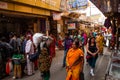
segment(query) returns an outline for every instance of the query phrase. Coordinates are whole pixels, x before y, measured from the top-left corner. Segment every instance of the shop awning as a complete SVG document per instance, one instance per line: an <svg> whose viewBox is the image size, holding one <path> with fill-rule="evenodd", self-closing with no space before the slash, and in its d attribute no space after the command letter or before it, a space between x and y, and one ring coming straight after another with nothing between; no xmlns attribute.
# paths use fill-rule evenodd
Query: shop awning
<svg viewBox="0 0 120 80"><path fill-rule="evenodd" d="M68 16L72 18L79 18L81 14L80 13L72 12L71 13L70 12Z"/></svg>
<svg viewBox="0 0 120 80"><path fill-rule="evenodd" d="M115 13L120 13L120 8L119 10L120 6L120 0L90 0L95 6L96 4L96 6L101 12L105 14L110 12Z"/></svg>
<svg viewBox="0 0 120 80"><path fill-rule="evenodd" d="M75 19L79 18L81 15L81 13L73 12L64 12L62 16L63 16Z"/></svg>

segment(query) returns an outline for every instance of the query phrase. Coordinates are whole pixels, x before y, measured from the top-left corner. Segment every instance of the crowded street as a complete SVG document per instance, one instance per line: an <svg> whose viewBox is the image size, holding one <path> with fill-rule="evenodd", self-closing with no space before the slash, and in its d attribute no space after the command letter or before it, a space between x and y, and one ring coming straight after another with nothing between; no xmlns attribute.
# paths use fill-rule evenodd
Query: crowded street
<svg viewBox="0 0 120 80"><path fill-rule="evenodd" d="M104 47L104 55L100 56L102 55L100 55L97 61L95 73L95 76L94 77L90 76L89 71L90 67L89 66L85 61L84 66L84 70L85 80L105 80L105 76L108 64L110 58L111 52L108 51L106 47ZM62 67L63 53L64 53L63 50L60 50L56 49L56 56L53 60L51 67L51 68L50 72L51 70L51 75L50 80L65 80L66 76L66 72L65 68ZM34 75L30 76L25 76L21 79L17 79L20 80L41 80L40 77L40 72L37 70ZM10 76L2 80L12 80L12 76L14 75L10 75Z"/></svg>
<svg viewBox="0 0 120 80"><path fill-rule="evenodd" d="M0 0L0 80L120 80L120 0Z"/></svg>

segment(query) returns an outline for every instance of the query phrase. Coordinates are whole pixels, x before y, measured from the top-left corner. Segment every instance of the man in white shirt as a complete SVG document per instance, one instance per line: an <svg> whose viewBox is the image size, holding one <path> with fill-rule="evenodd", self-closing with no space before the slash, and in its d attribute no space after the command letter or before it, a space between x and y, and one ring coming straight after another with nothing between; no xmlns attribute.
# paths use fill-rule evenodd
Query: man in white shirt
<svg viewBox="0 0 120 80"><path fill-rule="evenodd" d="M31 39L31 35L27 35L26 38L27 36L27 40L26 44L25 49L27 60L27 74L30 75L34 74L34 64L31 60L30 62L29 56L30 54L34 54L34 48L33 43Z"/></svg>

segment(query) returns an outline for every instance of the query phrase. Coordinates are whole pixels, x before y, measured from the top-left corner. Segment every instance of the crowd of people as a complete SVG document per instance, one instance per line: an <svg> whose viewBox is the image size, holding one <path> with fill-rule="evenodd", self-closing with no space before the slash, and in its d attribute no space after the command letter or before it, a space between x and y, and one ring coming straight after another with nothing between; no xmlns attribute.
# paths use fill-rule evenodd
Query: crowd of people
<svg viewBox="0 0 120 80"><path fill-rule="evenodd" d="M95 70L96 62L99 56L102 55L103 55L104 51L104 46L107 47L109 48L107 49L114 49L114 44L115 44L113 40L114 40L114 36L110 32L109 30L108 33L104 32L101 32L91 31L87 37L87 34L84 32L82 32L80 36L79 34L72 36L74 37L70 37L68 34L66 38L65 36L64 47L65 47L64 50L64 57L65 57L63 61L63 66L64 68L65 64L66 63L66 67L67 75L66 80L84 80L83 70L84 66L84 59L85 61L84 56L85 56L86 60L86 61L89 65L91 69L90 70L90 75L93 76L95 75L94 70ZM86 51L86 56L83 54L85 54ZM65 59L67 61L65 62ZM68 43L70 44L67 44Z"/></svg>
<svg viewBox="0 0 120 80"><path fill-rule="evenodd" d="M4 36L0 40L0 72L4 74L0 74L0 78L2 78L2 76L9 75L11 71L11 65L9 64L12 64L14 69L13 70L14 74L13 75L13 79L20 78L22 78L25 74L29 76L35 74L35 70L39 70L41 75L40 75L43 79L44 80L49 80L50 78L50 69L52 61L52 60L55 56L55 49L56 45L58 48L64 47L64 54L63 63L62 67L66 67L67 74L66 79L67 80L83 80L83 74L84 62L84 58L86 58L86 61L89 65L91 67L90 72L91 76L94 76L95 74L94 72L96 61L99 55L103 55L104 46L106 46L109 48L113 47L114 45L112 34L109 32L107 33L91 31L88 36L88 34L86 32L82 31L83 32L70 36L69 33L65 33L65 37L64 38L59 35L57 40L51 33L47 38L42 38L40 42L36 45L33 42L33 34L29 33L27 33L23 36L17 36L16 34L12 33L9 35L10 39L8 43L7 40ZM32 57L37 56L33 61L30 57L32 54ZM85 52L87 52L87 53L86 57L84 57Z"/></svg>
<svg viewBox="0 0 120 80"><path fill-rule="evenodd" d="M45 80L49 80L49 78L50 74L48 74L49 72L50 67L52 60L53 57L55 57L55 41L56 41L53 35L51 34L47 37L45 38L41 37L41 40L39 44L38 42L37 46L34 45L33 38L33 34L29 33L27 33L23 36L18 36L14 33L10 33L9 38L10 36L9 42L6 41L8 41L5 37L1 37L0 42L0 72L4 74L0 74L0 80L3 77L10 75L10 74L12 70L14 74L13 75L13 79L21 78L25 75L31 76L31 75L35 74L35 70L40 70L42 78ZM38 57L33 57L36 56Z"/></svg>

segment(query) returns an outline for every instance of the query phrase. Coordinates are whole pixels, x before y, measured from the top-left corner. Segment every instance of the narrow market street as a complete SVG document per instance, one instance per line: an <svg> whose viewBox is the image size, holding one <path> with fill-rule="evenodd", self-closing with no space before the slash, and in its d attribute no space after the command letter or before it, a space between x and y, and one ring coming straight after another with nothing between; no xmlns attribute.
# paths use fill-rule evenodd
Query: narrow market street
<svg viewBox="0 0 120 80"><path fill-rule="evenodd" d="M81 80L120 80L120 0L0 0L0 80L79 80L81 77L81 73L83 70L84 79ZM83 54L78 48L84 51L84 59ZM65 68L65 58L67 61L67 65ZM66 58L63 56L66 56L68 50L69 50L68 54Z"/></svg>
<svg viewBox="0 0 120 80"><path fill-rule="evenodd" d="M89 71L90 68L88 64L85 62L84 66L84 70L85 80L105 80L105 75L108 63L110 56L110 52L106 50L108 49L105 47L104 50L104 55L102 56L100 55L96 63L98 63L96 65L95 72L95 76L93 77L90 76ZM51 76L50 80L65 80L66 74L65 68L62 68L63 53L63 50L56 50L56 56L53 60L51 68ZM35 71L37 72L32 76L25 76L21 79L17 79L20 80L42 80L40 79L40 75L39 71ZM11 73L12 74L8 77L3 79L4 80L13 80L12 77L13 74Z"/></svg>

